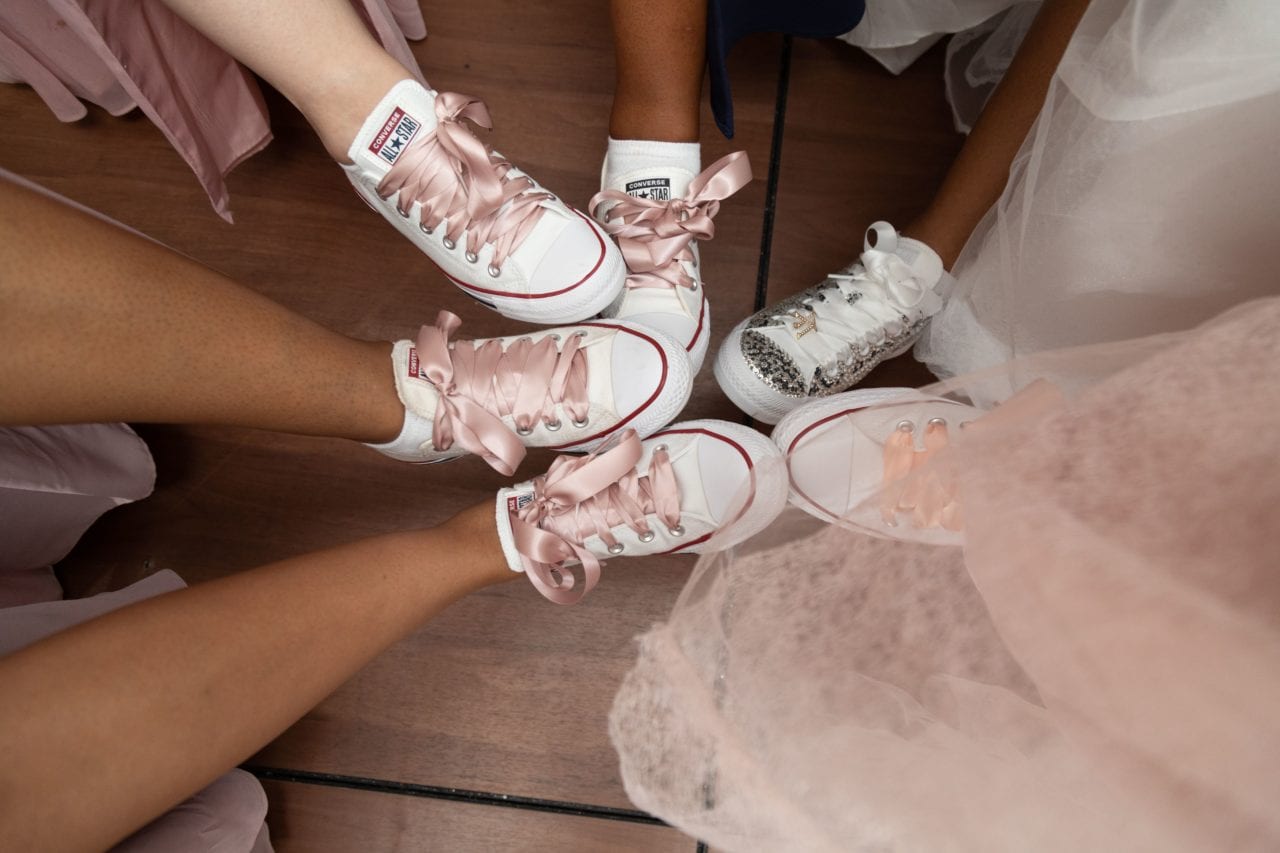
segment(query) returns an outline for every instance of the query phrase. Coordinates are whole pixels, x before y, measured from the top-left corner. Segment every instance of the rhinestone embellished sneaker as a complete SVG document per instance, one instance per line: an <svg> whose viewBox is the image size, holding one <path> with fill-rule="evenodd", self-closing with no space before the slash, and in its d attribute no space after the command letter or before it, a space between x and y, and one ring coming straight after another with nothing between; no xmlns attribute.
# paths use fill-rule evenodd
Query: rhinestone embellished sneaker
<svg viewBox="0 0 1280 853"><path fill-rule="evenodd" d="M496 516L499 538L511 569L524 573L544 596L559 604L574 604L597 583L603 558L663 554L692 554L724 550L766 528L786 505L786 475L779 451L765 436L740 424L705 419L677 424L643 442L630 429L587 457L558 456L546 474L497 493Z"/></svg>
<svg viewBox="0 0 1280 853"><path fill-rule="evenodd" d="M697 241L711 240L720 203L751 181L751 171L746 152L735 152L717 161L697 176L678 168L648 168L617 176L613 184L592 198L588 209L618 241L628 270L625 288L602 316L636 322L659 330L680 342L689 354L695 375L700 369L708 347L711 311L703 290Z"/></svg>
<svg viewBox="0 0 1280 853"><path fill-rule="evenodd" d="M869 229L860 261L823 282L762 310L740 323L725 339L715 362L715 373L722 390L740 408L761 422L776 423L781 417L809 399L841 393L860 382L877 364L906 352L918 338L929 318L942 307L941 287L949 281L938 255L924 243L900 236L887 222L877 222Z"/></svg>
<svg viewBox="0 0 1280 853"><path fill-rule="evenodd" d="M845 523L874 534L911 541L938 544L961 543L961 514L954 487L942 469L923 467L949 446L955 431L984 416L981 410L955 401L901 388L862 389L812 401L794 410L781 420L773 432L773 441L787 457L792 503L823 521Z"/></svg>
<svg viewBox="0 0 1280 853"><path fill-rule="evenodd" d="M510 318L537 323L568 323L596 315L616 299L623 286L626 270L619 250L592 219L565 204L472 134L464 121L491 128L488 110L481 100L453 93L436 93L408 79L394 86L369 116L348 152L352 163L343 167L359 195L440 267L463 292Z"/></svg>
<svg viewBox="0 0 1280 853"><path fill-rule="evenodd" d="M424 326L415 341L404 340L393 345L392 360L397 392L407 411L401 435L390 443L372 446L390 457L411 462L440 462L474 452L503 474L512 475L529 446L585 451L598 446L624 427L646 436L662 428L680 412L690 396L692 378L684 348L654 330L619 321L599 320L525 335L479 340L449 340L462 321L450 312L441 311L435 326Z"/></svg>

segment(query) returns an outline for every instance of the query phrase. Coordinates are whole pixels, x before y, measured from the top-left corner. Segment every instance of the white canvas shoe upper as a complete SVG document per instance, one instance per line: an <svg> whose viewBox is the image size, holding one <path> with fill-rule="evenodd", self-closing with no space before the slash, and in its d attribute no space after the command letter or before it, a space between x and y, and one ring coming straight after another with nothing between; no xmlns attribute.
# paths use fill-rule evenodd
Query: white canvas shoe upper
<svg viewBox="0 0 1280 853"><path fill-rule="evenodd" d="M520 335L471 341L449 339L461 322L450 312L442 311L435 326L424 326L415 341L403 340L393 346L392 360L397 392L406 409L406 426L396 441L374 447L393 458L416 462L436 462L475 452L502 473L512 474L529 446L574 450L593 449L620 429L631 428L647 436L670 422L686 404L693 383L684 349L658 332L624 322L603 320Z"/></svg>
<svg viewBox="0 0 1280 853"><path fill-rule="evenodd" d="M786 504L786 479L779 452L762 434L739 424L707 420L676 424L644 441L628 430L587 457L558 457L546 474L499 492L496 504L498 534L511 569L526 572L542 594L556 603L573 604L597 583L602 558L670 553L699 553L723 550L766 528Z"/></svg>
<svg viewBox="0 0 1280 853"><path fill-rule="evenodd" d="M710 240L714 234L713 220L721 202L750 181L751 174L746 152L737 152L721 159L698 175L673 165L646 165L635 170L612 174L610 184L591 200L590 211L618 241L628 269L627 285L603 315L636 322L661 330L686 346L696 374L706 354L710 329L710 309L703 288L697 240Z"/></svg>
<svg viewBox="0 0 1280 853"><path fill-rule="evenodd" d="M955 433L983 415L982 411L963 403L902 388L861 389L810 402L785 416L773 431L773 441L787 457L792 503L823 521L847 523L873 535L933 544L957 544L962 542L960 509L954 485L943 466L931 465L954 439Z"/></svg>
<svg viewBox="0 0 1280 853"><path fill-rule="evenodd" d="M476 137L463 121L488 128L491 124L486 106L474 97L431 91L410 79L393 86L367 119L352 144L344 170L361 197L429 257L464 292L508 317L533 322L554 323L573 322L596 314L613 301L623 286L625 268L619 251L593 220L567 205Z"/></svg>

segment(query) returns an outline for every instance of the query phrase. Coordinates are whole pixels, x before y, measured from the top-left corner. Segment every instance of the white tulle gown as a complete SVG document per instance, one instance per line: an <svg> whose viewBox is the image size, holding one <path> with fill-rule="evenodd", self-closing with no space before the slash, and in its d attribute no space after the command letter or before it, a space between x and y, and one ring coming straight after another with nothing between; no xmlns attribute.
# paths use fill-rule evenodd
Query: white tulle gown
<svg viewBox="0 0 1280 853"><path fill-rule="evenodd" d="M1055 81L1044 113L1020 154L1010 187L962 256L957 297L936 322L922 355L949 378L935 390L992 405L1038 378L1053 382L1062 395L956 442L941 459L959 485L965 521L964 548L904 544L790 511L748 546L701 561L670 618L642 638L640 658L617 695L610 725L633 800L720 851L1212 851L1280 850L1280 549L1280 296L1280 169L1280 6L1268 2L1094 1Z"/></svg>

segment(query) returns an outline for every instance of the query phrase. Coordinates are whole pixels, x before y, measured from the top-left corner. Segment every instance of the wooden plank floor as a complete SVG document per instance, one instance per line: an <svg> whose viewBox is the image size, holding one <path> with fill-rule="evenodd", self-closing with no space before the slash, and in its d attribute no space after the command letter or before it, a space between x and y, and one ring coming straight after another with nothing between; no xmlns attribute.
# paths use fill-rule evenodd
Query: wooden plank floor
<svg viewBox="0 0 1280 853"><path fill-rule="evenodd" d="M253 759L252 766L270 769L271 824L279 850L694 850L694 842L669 828L640 822L623 790L604 724L613 693L634 656L633 637L667 613L692 565L686 557L613 565L587 605L565 609L546 604L526 585L510 585L466 599L383 655ZM364 338L405 338L443 306L462 316L464 337L509 334L518 326L459 296L416 251L363 207L296 111L268 90L276 140L230 178L235 226L217 219L187 168L147 121L136 114L118 120L95 110L80 124L60 125L27 88L0 86L0 165L113 216L329 327ZM757 307L813 283L857 256L863 226L878 217L901 223L925 203L959 144L944 107L937 50L896 80L848 47L763 36L746 41L732 56L738 136L727 142L705 121L704 163L738 148L749 151L758 179L723 206L703 264L714 309L712 353L726 330ZM368 535L441 521L462 507L487 499L504 480L474 458L443 466L405 467L349 443L234 429L143 427L161 477L154 497L106 516L59 569L71 595L121 587L158 568L172 568L193 584L289 555ZM413 47L432 85L485 97L498 121L494 144L572 203L583 206L597 187L613 72L605 3L571 0L549 7L506 0L477 0L467 5L424 2L431 38ZM684 417L742 417L719 392L707 363ZM921 383L928 375L907 357L876 371L872 384ZM541 803L543 811L469 803L438 796L453 788L475 792L476 802ZM550 455L532 452L521 474L544 470ZM478 30L476 20L504 20L501 30ZM775 138L775 119L785 110L784 133ZM391 792L407 784L418 797Z"/></svg>

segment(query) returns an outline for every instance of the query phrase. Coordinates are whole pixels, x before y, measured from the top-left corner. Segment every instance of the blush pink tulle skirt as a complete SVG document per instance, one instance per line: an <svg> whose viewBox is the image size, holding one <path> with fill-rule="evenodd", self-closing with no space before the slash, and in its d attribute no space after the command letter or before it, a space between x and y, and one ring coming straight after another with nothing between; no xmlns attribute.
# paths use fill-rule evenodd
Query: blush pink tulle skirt
<svg viewBox="0 0 1280 853"><path fill-rule="evenodd" d="M1280 6L1268 0L1207 4L1199 0L1092 0L1013 167L1005 193L969 242L955 269L958 286L916 353L948 380L932 390L1003 412L999 428L972 430L931 463L944 482L957 483L965 527L963 548L901 543L847 523L826 525L794 509L744 547L702 558L668 620L642 638L639 660L616 697L610 727L632 801L720 851L846 851L1259 851L1280 849L1280 248ZM1058 392L1018 411L1002 403L1048 382ZM836 457L817 443L799 449L809 470Z"/></svg>

